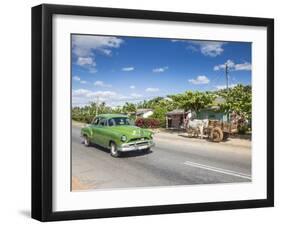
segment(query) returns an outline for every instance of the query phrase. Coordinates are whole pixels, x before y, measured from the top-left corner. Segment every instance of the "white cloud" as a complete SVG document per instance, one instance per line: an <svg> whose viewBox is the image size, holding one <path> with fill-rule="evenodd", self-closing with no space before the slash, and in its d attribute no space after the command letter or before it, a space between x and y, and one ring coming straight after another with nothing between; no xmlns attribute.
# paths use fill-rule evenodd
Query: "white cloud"
<svg viewBox="0 0 281 226"><path fill-rule="evenodd" d="M192 45L188 45L186 48L187 50L191 50L193 52L198 52L199 50L196 46Z"/></svg>
<svg viewBox="0 0 281 226"><path fill-rule="evenodd" d="M78 76L73 76L73 80L78 81L80 81L80 77Z"/></svg>
<svg viewBox="0 0 281 226"><path fill-rule="evenodd" d="M207 84L211 81L204 75L200 75L195 78L197 79L190 79L189 82L196 85Z"/></svg>
<svg viewBox="0 0 281 226"><path fill-rule="evenodd" d="M72 38L72 52L77 59L77 64L82 67L88 68L90 73L95 73L96 71L95 67L96 67L95 57L95 53L100 52L106 55L111 55L112 51L110 50L113 48L119 48L123 41L122 39L116 37L102 36L79 35L78 35L73 35Z"/></svg>
<svg viewBox="0 0 281 226"><path fill-rule="evenodd" d="M78 89L72 91L72 101L74 106L79 106L89 104L90 102L94 102L98 100L96 99L99 99L99 101L106 101L110 99L114 98L118 95L114 92L110 91L98 91L94 92L90 90L84 89Z"/></svg>
<svg viewBox="0 0 281 226"><path fill-rule="evenodd" d="M149 92L157 92L161 90L158 88L150 88L152 87L148 88L144 91Z"/></svg>
<svg viewBox="0 0 281 226"><path fill-rule="evenodd" d="M222 54L224 50L222 46L226 44L226 42L214 41L198 41L180 40L170 40L173 42L185 42L190 44L192 45L187 46L187 49L191 49L193 51L197 51L197 47L199 48L201 53L206 56L215 57Z"/></svg>
<svg viewBox="0 0 281 226"><path fill-rule="evenodd" d="M136 86L132 85L131 84L130 89L135 89L135 87Z"/></svg>
<svg viewBox="0 0 281 226"><path fill-rule="evenodd" d="M122 71L132 71L136 68L132 67L126 67L122 68Z"/></svg>
<svg viewBox="0 0 281 226"><path fill-rule="evenodd" d="M210 43L201 45L200 46L201 51L204 55L214 57L220 55L224 50L221 43Z"/></svg>
<svg viewBox="0 0 281 226"><path fill-rule="evenodd" d="M96 63L94 57L78 57L77 59L77 63L76 61L77 65L78 65L82 67L84 67L88 69L90 73L95 73L97 71L95 67L96 67Z"/></svg>
<svg viewBox="0 0 281 226"><path fill-rule="evenodd" d="M131 96L137 98L139 98L143 96L140 94L135 93L131 93Z"/></svg>
<svg viewBox="0 0 281 226"><path fill-rule="evenodd" d="M235 68L236 71L243 70L251 70L252 68L251 64L248 62L246 62L241 64L237 64L236 63Z"/></svg>
<svg viewBox="0 0 281 226"><path fill-rule="evenodd" d="M210 41L191 41L191 43L192 43L199 46L201 53L206 56L215 57L222 54L224 50L223 48L222 48L225 43L226 42Z"/></svg>
<svg viewBox="0 0 281 226"><path fill-rule="evenodd" d="M232 60L228 60L223 64L222 64L214 66L214 70L217 71L223 69L224 70L226 66L227 63L229 69L232 68L234 68L235 64Z"/></svg>
<svg viewBox="0 0 281 226"><path fill-rule="evenodd" d="M87 57L93 54L92 51L95 50L99 50L107 54L111 54L111 48L119 48L123 41L122 39L115 37L105 36L101 36L81 35L75 35L73 36L72 37L72 44L73 52L76 56L81 57Z"/></svg>
<svg viewBox="0 0 281 226"><path fill-rule="evenodd" d="M226 89L226 85L218 85L217 84L216 89L220 90L221 89ZM236 86L238 85L236 84L231 84L227 87L232 88Z"/></svg>
<svg viewBox="0 0 281 226"><path fill-rule="evenodd" d="M80 80L82 79L78 76L73 76L73 80L81 83L82 84L86 84L87 82L83 80Z"/></svg>
<svg viewBox="0 0 281 226"><path fill-rule="evenodd" d="M89 96L87 95L91 93L91 91L90 90L82 89L76 89L78 90L74 90L73 89L72 94L74 97L83 96Z"/></svg>
<svg viewBox="0 0 281 226"><path fill-rule="evenodd" d="M218 71L223 68L225 68L225 66L223 65L218 65L214 66L214 71Z"/></svg>
<svg viewBox="0 0 281 226"><path fill-rule="evenodd" d="M108 56L111 56L112 52L111 50L107 49L102 49L101 52Z"/></svg>
<svg viewBox="0 0 281 226"><path fill-rule="evenodd" d="M156 68L152 70L153 72L160 73L165 71L168 70L168 66L163 67L157 68Z"/></svg>
<svg viewBox="0 0 281 226"><path fill-rule="evenodd" d="M112 85L111 84L107 84L102 81L97 81L93 84L96 86L103 87L112 87Z"/></svg>
<svg viewBox="0 0 281 226"><path fill-rule="evenodd" d="M89 65L93 65L93 64L95 65L94 59L90 57L78 57L77 60L77 64L80 66Z"/></svg>
<svg viewBox="0 0 281 226"><path fill-rule="evenodd" d="M104 102L109 106L116 106L125 104L125 102L129 101L136 102L144 99L144 97L140 94L135 93L131 93L131 94L126 96L126 95L119 94L115 92L111 91L93 91L86 89L75 89L77 90L72 90L72 102L73 106L83 106L87 105L91 102L95 102L99 101L100 102Z"/></svg>
<svg viewBox="0 0 281 226"><path fill-rule="evenodd" d="M227 60L224 64L222 64L214 66L214 70L217 71L221 70L225 70L226 65L227 65L229 70L234 71L239 71L243 70L247 71L251 70L251 66L252 67L250 63L249 62L245 62L240 64L235 64L235 62L231 60Z"/></svg>
<svg viewBox="0 0 281 226"><path fill-rule="evenodd" d="M189 40L183 39L172 39L171 42L189 42Z"/></svg>

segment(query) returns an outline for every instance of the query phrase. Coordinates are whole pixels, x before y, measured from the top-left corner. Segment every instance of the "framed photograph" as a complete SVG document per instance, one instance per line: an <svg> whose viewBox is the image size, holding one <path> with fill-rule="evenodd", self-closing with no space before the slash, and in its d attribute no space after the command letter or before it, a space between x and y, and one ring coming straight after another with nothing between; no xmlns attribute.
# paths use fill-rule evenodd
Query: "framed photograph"
<svg viewBox="0 0 281 226"><path fill-rule="evenodd" d="M274 206L274 19L152 11L43 4L32 8L32 217L42 221L113 217L247 208Z"/></svg>

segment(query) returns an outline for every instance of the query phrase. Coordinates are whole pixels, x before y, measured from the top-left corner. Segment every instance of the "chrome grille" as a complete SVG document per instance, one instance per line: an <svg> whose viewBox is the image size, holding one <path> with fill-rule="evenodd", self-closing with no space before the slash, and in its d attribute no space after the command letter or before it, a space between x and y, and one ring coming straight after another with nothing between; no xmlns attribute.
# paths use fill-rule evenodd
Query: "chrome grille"
<svg viewBox="0 0 281 226"><path fill-rule="evenodd" d="M148 145L148 142L146 141L142 142L139 142L135 144L136 143L129 144L129 146L133 146L138 145L136 146L144 145Z"/></svg>
<svg viewBox="0 0 281 226"><path fill-rule="evenodd" d="M128 141L129 142L133 142L145 140L149 140L145 137L142 137L138 138L133 138Z"/></svg>

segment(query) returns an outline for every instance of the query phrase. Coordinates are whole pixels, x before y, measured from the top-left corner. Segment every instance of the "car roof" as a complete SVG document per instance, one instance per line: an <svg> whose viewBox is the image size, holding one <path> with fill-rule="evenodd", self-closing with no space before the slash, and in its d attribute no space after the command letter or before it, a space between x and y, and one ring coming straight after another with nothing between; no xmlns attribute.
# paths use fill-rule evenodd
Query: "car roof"
<svg viewBox="0 0 281 226"><path fill-rule="evenodd" d="M122 117L129 117L127 115L121 114L102 114L95 116L98 117L102 117L107 119L111 118Z"/></svg>

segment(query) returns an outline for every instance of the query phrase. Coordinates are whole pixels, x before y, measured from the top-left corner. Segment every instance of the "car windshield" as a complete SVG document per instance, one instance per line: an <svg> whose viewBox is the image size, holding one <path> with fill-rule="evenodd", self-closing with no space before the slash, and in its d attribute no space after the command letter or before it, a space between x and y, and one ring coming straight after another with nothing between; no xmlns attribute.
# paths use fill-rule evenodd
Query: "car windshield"
<svg viewBox="0 0 281 226"><path fill-rule="evenodd" d="M125 117L115 117L117 118L112 118L108 120L108 125L111 126L118 126L127 125L131 125L130 119Z"/></svg>

